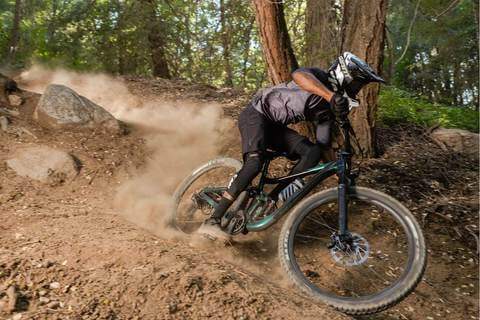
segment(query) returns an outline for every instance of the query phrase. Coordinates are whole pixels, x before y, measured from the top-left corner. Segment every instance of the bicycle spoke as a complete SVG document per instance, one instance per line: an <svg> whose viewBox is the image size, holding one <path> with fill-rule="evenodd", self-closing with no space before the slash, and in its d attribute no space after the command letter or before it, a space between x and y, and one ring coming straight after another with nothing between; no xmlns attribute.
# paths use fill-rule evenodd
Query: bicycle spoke
<svg viewBox="0 0 480 320"><path fill-rule="evenodd" d="M322 223L318 221L317 220L307 216L307 219L318 224L319 225L325 226L326 227L330 230L335 232L338 230L334 228L333 228L327 224L325 223L327 222L323 223Z"/></svg>
<svg viewBox="0 0 480 320"><path fill-rule="evenodd" d="M309 235L300 234L296 234L296 236L297 236L310 239L320 240L324 241L326 239L322 238Z"/></svg>

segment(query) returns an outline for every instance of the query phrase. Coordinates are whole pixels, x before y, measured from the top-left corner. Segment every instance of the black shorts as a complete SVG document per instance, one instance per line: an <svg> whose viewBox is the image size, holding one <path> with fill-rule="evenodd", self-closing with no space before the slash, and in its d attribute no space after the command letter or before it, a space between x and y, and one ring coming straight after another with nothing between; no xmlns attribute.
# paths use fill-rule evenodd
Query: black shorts
<svg viewBox="0 0 480 320"><path fill-rule="evenodd" d="M238 124L242 140L242 149L243 155L250 152L259 151L270 149L281 152L286 152L289 156L294 157L295 155L294 149L300 142L308 139L295 131L283 125L274 123L269 120L261 113L254 109L252 105L248 105L241 113L239 117Z"/></svg>

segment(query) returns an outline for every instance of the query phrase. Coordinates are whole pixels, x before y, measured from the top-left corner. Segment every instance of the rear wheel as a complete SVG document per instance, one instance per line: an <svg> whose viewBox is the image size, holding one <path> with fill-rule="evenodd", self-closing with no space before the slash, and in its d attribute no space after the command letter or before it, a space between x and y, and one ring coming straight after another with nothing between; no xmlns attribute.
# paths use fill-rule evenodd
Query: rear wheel
<svg viewBox="0 0 480 320"><path fill-rule="evenodd" d="M288 217L283 226L279 240L279 254L281 263L291 280L300 288L313 297L326 303L343 312L354 315L371 314L385 309L397 303L412 291L421 279L426 263L426 252L425 243L421 229L410 211L390 196L368 188L352 187L349 193L348 222L350 237L344 238L338 236L338 189L334 188L312 195L301 202Z"/></svg>
<svg viewBox="0 0 480 320"><path fill-rule="evenodd" d="M189 234L195 232L206 218L210 216L213 208L212 203L205 202L201 194L208 194L209 198L219 200L223 191L227 188L228 184L242 165L240 161L230 158L219 158L210 161L199 167L183 180L176 190L173 197L174 201L173 206L170 212L170 223L181 232Z"/></svg>

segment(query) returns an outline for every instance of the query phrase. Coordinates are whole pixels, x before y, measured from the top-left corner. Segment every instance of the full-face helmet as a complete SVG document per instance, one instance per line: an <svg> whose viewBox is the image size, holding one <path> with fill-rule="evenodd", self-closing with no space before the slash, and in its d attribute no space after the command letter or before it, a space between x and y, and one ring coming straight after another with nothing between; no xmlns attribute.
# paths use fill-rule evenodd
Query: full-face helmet
<svg viewBox="0 0 480 320"><path fill-rule="evenodd" d="M344 91L349 97L354 98L361 88L367 84L373 82L385 83L385 80L376 74L370 66L364 61L355 55L349 52L345 52L337 58L328 70L329 80L335 91Z"/></svg>

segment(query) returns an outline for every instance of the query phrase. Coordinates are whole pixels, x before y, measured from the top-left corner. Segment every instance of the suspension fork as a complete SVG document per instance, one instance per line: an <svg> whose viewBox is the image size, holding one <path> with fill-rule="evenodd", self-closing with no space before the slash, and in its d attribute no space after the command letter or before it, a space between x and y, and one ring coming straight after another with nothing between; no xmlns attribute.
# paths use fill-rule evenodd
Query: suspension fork
<svg viewBox="0 0 480 320"><path fill-rule="evenodd" d="M337 174L339 182L338 187L338 195L339 225L339 237L345 237L349 235L348 226L348 197L347 192L349 188L349 172L350 158L351 154L345 151L341 151L337 164L338 169Z"/></svg>

